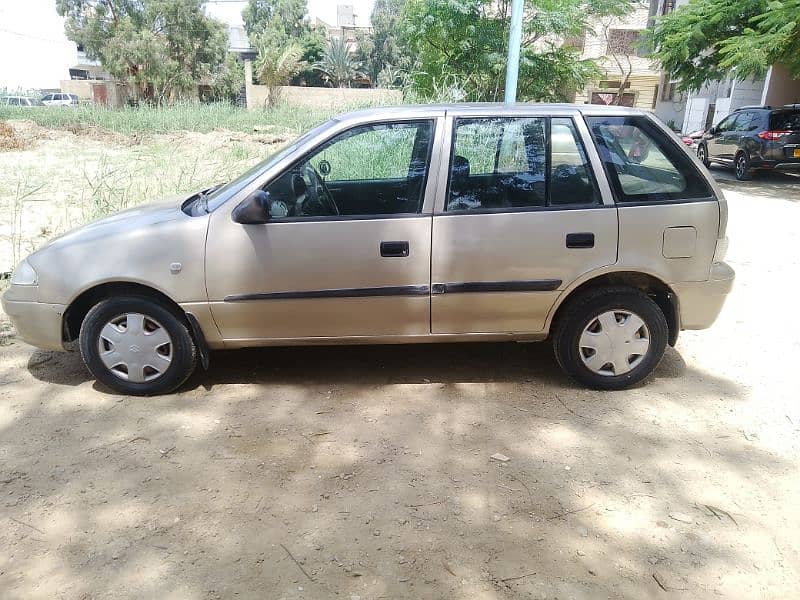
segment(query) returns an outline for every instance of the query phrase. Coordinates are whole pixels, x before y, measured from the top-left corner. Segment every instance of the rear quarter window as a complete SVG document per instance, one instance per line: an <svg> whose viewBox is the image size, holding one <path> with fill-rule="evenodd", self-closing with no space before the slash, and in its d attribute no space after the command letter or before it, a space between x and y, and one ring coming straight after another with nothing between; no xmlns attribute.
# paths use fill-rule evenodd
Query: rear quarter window
<svg viewBox="0 0 800 600"><path fill-rule="evenodd" d="M623 203L655 203L707 199L714 196L708 183L683 149L646 117L632 116L610 116L606 117L587 117L586 120L618 202Z"/></svg>

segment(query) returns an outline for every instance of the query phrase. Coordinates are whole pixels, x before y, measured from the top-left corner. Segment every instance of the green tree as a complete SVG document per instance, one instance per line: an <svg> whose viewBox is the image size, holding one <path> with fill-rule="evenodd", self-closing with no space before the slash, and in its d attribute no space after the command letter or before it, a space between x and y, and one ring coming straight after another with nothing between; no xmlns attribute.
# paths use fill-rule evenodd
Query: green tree
<svg viewBox="0 0 800 600"><path fill-rule="evenodd" d="M360 62L356 60L346 42L339 38L332 38L329 41L321 60L314 64L314 68L318 70L323 74L323 78L335 87L349 87L350 83L358 77L361 73L359 70L361 66Z"/></svg>
<svg viewBox="0 0 800 600"><path fill-rule="evenodd" d="M273 45L263 39L255 66L256 76L261 84L268 86L268 106L273 107L279 102L281 86L288 85L293 77L299 73L305 66L302 58L304 50L302 45L296 41L289 42L281 46Z"/></svg>
<svg viewBox="0 0 800 600"><path fill-rule="evenodd" d="M423 97L443 96L479 101L497 101L503 97L507 55L511 0L407 0L401 17L404 24L401 42L409 54L416 57L410 76L413 87ZM583 35L595 17L623 13L630 7L630 0L528 0L524 16L518 95L521 100L555 101L568 100L600 72L592 60L581 60L579 50L562 43L564 39Z"/></svg>
<svg viewBox="0 0 800 600"><path fill-rule="evenodd" d="M362 61L366 73L373 83L378 81L381 72L388 69L387 74L396 70L402 71L408 67L409 59L398 34L401 28L401 16L407 0L376 0L371 16L371 22L372 30L371 34L363 36L364 40L359 40L357 54Z"/></svg>
<svg viewBox="0 0 800 600"><path fill-rule="evenodd" d="M693 0L657 20L653 33L654 55L671 77L678 79L683 90L697 90L707 82L723 79L730 75L742 80L749 76L763 76L771 64L780 63L786 65L795 77L800 77L800 0Z"/></svg>
<svg viewBox="0 0 800 600"><path fill-rule="evenodd" d="M305 17L307 10L307 0L249 0L247 5L241 13L248 36L259 38L263 36L269 37L269 42L276 46L286 42L292 38L300 39L309 31L310 27Z"/></svg>
<svg viewBox="0 0 800 600"><path fill-rule="evenodd" d="M198 83L224 68L227 51L227 33L223 24L206 16L203 11L204 0L149 0L145 2L126 0L56 0L56 7L59 14L64 17L67 37L83 47L89 58L98 59L104 68L117 78L133 85L139 98L151 102L160 103L180 95L196 95Z"/></svg>
<svg viewBox="0 0 800 600"><path fill-rule="evenodd" d="M292 76L292 83L300 81L306 84L313 83L321 84L317 73L309 66L322 58L325 45L324 33L311 25L306 17L307 9L307 0L249 0L242 13L245 27L253 47L262 48L267 47L273 55L280 52L278 48L292 42L300 43L303 51L301 58L304 64L303 68Z"/></svg>

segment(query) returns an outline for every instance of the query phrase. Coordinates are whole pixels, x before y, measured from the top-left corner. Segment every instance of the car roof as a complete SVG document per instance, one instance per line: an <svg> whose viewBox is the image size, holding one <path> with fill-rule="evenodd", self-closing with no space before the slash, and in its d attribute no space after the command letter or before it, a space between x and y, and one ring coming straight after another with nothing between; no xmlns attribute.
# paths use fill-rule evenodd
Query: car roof
<svg viewBox="0 0 800 600"><path fill-rule="evenodd" d="M448 114L484 116L488 115L507 116L530 114L532 112L550 114L557 116L581 114L592 115L609 115L621 116L650 114L645 111L626 107L586 104L548 103L516 103L512 105L501 103L438 103L440 104L403 105L367 108L337 115L335 119L341 121L372 120L438 116Z"/></svg>

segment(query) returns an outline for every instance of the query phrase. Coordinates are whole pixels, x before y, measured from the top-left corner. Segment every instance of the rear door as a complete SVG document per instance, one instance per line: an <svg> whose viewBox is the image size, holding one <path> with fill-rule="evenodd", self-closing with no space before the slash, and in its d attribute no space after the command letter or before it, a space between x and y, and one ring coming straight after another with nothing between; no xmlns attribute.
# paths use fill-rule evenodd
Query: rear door
<svg viewBox="0 0 800 600"><path fill-rule="evenodd" d="M594 177L599 164L595 151L585 145L588 134L584 123L568 113L556 118L533 113L529 116L454 116L449 119L450 159L440 192L440 200L433 221L431 323L433 334L542 332L548 312L562 290L581 275L615 262L617 249L617 215L607 187L603 195Z"/></svg>

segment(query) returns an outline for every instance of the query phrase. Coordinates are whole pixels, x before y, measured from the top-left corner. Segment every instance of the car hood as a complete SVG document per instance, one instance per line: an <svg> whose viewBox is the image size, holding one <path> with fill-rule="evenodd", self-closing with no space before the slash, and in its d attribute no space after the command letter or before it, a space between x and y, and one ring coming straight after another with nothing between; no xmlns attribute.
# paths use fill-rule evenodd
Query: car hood
<svg viewBox="0 0 800 600"><path fill-rule="evenodd" d="M71 230L49 241L42 249L67 245L78 241L83 242L93 239L130 233L138 229L145 231L149 227L162 223L183 219L191 219L181 209L182 204L186 201L187 196L181 195L126 209Z"/></svg>

